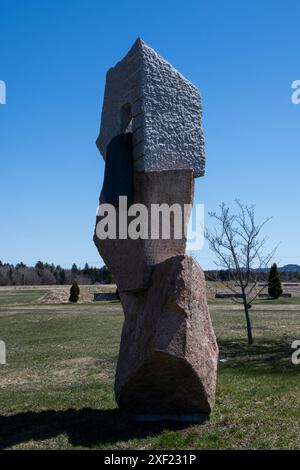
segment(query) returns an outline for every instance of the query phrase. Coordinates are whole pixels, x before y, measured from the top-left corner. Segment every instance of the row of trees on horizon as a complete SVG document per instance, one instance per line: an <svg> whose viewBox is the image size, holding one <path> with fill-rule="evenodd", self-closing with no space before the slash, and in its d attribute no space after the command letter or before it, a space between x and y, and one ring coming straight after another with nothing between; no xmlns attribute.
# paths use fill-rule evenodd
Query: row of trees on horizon
<svg viewBox="0 0 300 470"><path fill-rule="evenodd" d="M224 270L209 270L205 272L206 280L210 281L214 281L227 282L236 280L236 274L234 271ZM284 272L279 272L279 276L282 282L300 282L300 271L288 271ZM265 270L260 271L258 270L253 274L257 281L258 282L265 282L266 278L266 274L268 274L269 270L265 271ZM246 278L246 272L245 275Z"/></svg>
<svg viewBox="0 0 300 470"><path fill-rule="evenodd" d="M106 265L100 268L90 267L87 262L83 268L80 268L74 263L71 269L66 269L58 265L51 264L38 261L34 267L30 267L21 262L15 265L7 263L0 262L0 286L35 285L70 285L74 282L84 285L89 285L97 283L104 283L102 284L114 283L113 277ZM221 282L234 281L235 277L234 273L224 270L216 271L212 270L205 271L206 280L210 281L219 279ZM285 272L280 274L280 278L282 282L300 282L300 272ZM257 282L265 280L265 272L260 273L259 270L256 274Z"/></svg>
<svg viewBox="0 0 300 470"><path fill-rule="evenodd" d="M74 264L71 269L67 269L63 268L59 265L55 266L54 264L45 263L41 261L37 262L34 267L27 266L22 262L15 265L7 263L0 262L0 286L34 285L69 285L75 282L79 284L86 285L101 283L105 284L114 282L112 275L106 266L100 267L102 268L90 267L87 262L83 269Z"/></svg>

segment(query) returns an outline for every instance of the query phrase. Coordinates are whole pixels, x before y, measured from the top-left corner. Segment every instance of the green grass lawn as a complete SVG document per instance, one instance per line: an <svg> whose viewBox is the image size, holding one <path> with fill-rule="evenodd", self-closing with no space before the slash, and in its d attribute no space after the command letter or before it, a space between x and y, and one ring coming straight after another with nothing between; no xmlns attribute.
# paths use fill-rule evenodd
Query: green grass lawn
<svg viewBox="0 0 300 470"><path fill-rule="evenodd" d="M270 305L300 305L300 297L292 297L288 298L282 297L283 298L275 299L268 299L260 298L256 299L253 303L253 305L259 305L257 304L269 306ZM232 305L236 305L237 303L238 302L230 299L225 299L213 298L208 300L208 304L211 305L216 305L220 304L221 305L225 304L227 305L231 304ZM239 299L239 303L241 304L241 299ZM299 310L300 312L300 307Z"/></svg>
<svg viewBox="0 0 300 470"><path fill-rule="evenodd" d="M292 297L288 298L282 297L278 299L259 299L255 300L255 304L261 304L270 305L274 304L281 305L286 305L290 304L295 305L300 305L300 297Z"/></svg>
<svg viewBox="0 0 300 470"><path fill-rule="evenodd" d="M34 290L0 290L0 308L2 305L21 304L26 304L31 303L37 300L45 294L47 290L32 289Z"/></svg>
<svg viewBox="0 0 300 470"><path fill-rule="evenodd" d="M291 342L300 338L300 311L269 311L264 312L252 310L255 344L251 347L246 344L243 315L238 311L218 311L216 306L210 308L220 348L220 359L216 406L209 421L202 425L183 426L164 424L132 424L117 411L113 391L114 374L118 351L123 315L119 304L59 305L14 305L2 302L0 306L0 338L7 344L7 365L0 365L0 447L18 449L66 449L83 448L106 449L250 449L274 448L283 449L300 448L300 367L291 364Z"/></svg>

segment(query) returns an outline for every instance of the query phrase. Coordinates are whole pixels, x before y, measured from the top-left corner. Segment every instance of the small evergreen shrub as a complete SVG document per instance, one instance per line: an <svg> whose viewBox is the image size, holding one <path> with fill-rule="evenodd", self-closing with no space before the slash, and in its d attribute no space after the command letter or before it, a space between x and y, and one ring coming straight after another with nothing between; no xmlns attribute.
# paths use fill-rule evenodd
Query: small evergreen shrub
<svg viewBox="0 0 300 470"><path fill-rule="evenodd" d="M280 277L276 263L275 262L272 266L269 274L268 289L269 296L274 299L277 299L282 295L283 291L281 282Z"/></svg>
<svg viewBox="0 0 300 470"><path fill-rule="evenodd" d="M77 283L78 282L74 282L71 287L70 289L70 293L69 302L76 303L77 303L79 299L80 289Z"/></svg>

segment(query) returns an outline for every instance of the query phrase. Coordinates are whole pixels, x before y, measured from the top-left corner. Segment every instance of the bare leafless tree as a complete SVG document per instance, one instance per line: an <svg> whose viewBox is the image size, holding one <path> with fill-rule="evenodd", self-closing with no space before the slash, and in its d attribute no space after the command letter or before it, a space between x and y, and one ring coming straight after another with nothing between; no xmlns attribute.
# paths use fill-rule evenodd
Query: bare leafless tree
<svg viewBox="0 0 300 470"><path fill-rule="evenodd" d="M242 303L244 308L247 330L248 340L249 344L253 343L252 325L249 311L253 302L265 288L267 285L267 274L270 263L277 249L277 246L269 252L265 253L265 247L268 237L261 237L261 233L266 224L269 222L270 218L265 219L262 223L257 224L255 220L254 205L244 205L238 200L236 200L237 208L237 213L233 215L223 202L220 206L220 214L212 212L208 214L217 222L217 226L212 230L206 230L205 235L209 243L209 247L215 254L217 259L215 262L219 272L220 269L226 270L231 281L222 281L234 295L232 300Z"/></svg>

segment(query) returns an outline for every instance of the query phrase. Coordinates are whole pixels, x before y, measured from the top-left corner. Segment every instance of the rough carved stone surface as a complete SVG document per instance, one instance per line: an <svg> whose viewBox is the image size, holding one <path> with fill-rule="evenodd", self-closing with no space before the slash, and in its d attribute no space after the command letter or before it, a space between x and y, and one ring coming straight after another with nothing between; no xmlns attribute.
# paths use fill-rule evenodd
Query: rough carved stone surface
<svg viewBox="0 0 300 470"><path fill-rule="evenodd" d="M133 132L133 155L135 171L153 171L165 169L192 168L194 172L194 177L203 176L205 167L204 141L201 120L201 98L198 89L152 49L139 38L125 57L112 68L107 73L100 132L97 143L99 149L105 159L107 147L111 140L119 134L129 130Z"/></svg>
<svg viewBox="0 0 300 470"><path fill-rule="evenodd" d="M136 413L210 413L214 403L216 380L218 349L206 301L205 280L203 272L190 256L175 256L156 266L153 271L151 285L148 291L137 294L120 294L125 315L115 386L116 399L120 408Z"/></svg>
<svg viewBox="0 0 300 470"><path fill-rule="evenodd" d="M141 239L134 240L130 239L111 239L99 240L95 231L94 241L105 263L114 275L119 291L136 291L148 288L153 266L173 256L185 253L186 241L184 233L190 215L186 213L182 220L182 238L178 239L173 238L173 223L170 224L171 239L150 239L145 240ZM147 207L149 216L148 220L149 236L151 229L151 204L167 204L171 207L175 203L180 205L184 216L184 205L192 204L194 192L194 182L192 170L172 170L156 172L134 172L134 203L141 203ZM99 216L96 221L96 227L100 219ZM119 208L116 215L119 216ZM128 217L129 223L132 218Z"/></svg>

